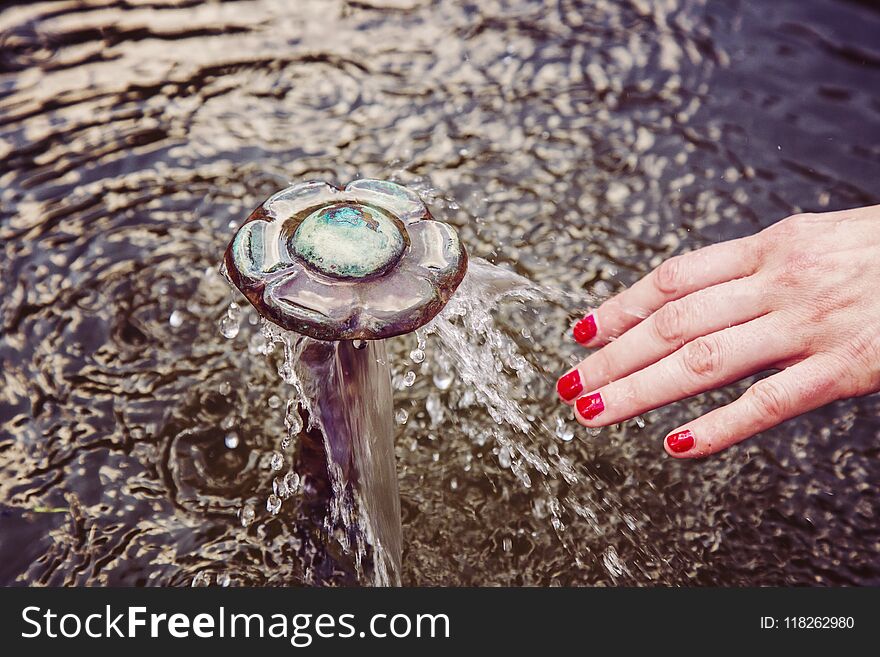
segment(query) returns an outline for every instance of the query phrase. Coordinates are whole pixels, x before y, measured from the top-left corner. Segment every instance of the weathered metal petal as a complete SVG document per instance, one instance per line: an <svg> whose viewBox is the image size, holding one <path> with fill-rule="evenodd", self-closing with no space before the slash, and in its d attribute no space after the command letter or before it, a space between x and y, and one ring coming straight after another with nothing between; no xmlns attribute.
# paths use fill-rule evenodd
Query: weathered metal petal
<svg viewBox="0 0 880 657"><path fill-rule="evenodd" d="M265 201L263 205L269 217L284 220L306 208L332 202L339 197L340 191L333 186L323 181L311 181L291 186L278 192Z"/></svg>
<svg viewBox="0 0 880 657"><path fill-rule="evenodd" d="M400 267L390 272L383 277L380 285L374 285L360 290L361 306L356 326L357 337L368 339L384 338L411 332L431 319L442 309L444 302L435 284L428 278L420 275L408 268Z"/></svg>
<svg viewBox="0 0 880 657"><path fill-rule="evenodd" d="M428 277L438 288L456 287L464 275L467 265L467 257L456 230L450 225L436 221L421 221L407 227L410 243L410 250L404 257L406 261L402 266L411 267L416 264L426 270L421 275Z"/></svg>
<svg viewBox="0 0 880 657"><path fill-rule="evenodd" d="M428 210L418 195L405 187L391 182L373 179L361 179L348 184L344 191L350 193L359 200L369 202L387 210L399 218L405 225L430 217Z"/></svg>
<svg viewBox="0 0 880 657"><path fill-rule="evenodd" d="M280 238L281 223L257 219L248 222L241 227L232 242L228 252L231 259L227 264L237 272L246 286L266 280L267 275L284 268L292 262Z"/></svg>
<svg viewBox="0 0 880 657"><path fill-rule="evenodd" d="M358 308L356 288L352 283L330 283L313 275L303 267L298 266L266 285L258 310L283 328L321 339L338 339L337 335L351 327Z"/></svg>

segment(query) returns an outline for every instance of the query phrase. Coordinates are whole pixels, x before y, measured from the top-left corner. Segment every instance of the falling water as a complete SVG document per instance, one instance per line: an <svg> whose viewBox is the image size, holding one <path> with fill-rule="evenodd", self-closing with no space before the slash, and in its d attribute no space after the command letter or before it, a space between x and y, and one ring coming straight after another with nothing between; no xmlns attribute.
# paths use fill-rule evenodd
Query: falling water
<svg viewBox="0 0 880 657"><path fill-rule="evenodd" d="M272 355L275 344L281 344L283 353L278 375L291 388L283 419L287 430L280 447L285 452L295 449L304 432L318 431L326 461L316 465L325 469L331 487L324 527L328 534L337 537L346 552L354 552L359 571L370 549L374 566L371 581L377 585L399 585L402 547L399 498L394 461L391 382L384 341L373 341L360 345L352 341L320 341L283 330L264 320L262 331L265 342L258 351ZM304 484L310 478L320 478L324 473L314 472L315 464L305 463L310 472L302 472ZM308 418L306 425L301 421L300 411ZM272 503L280 499L273 488ZM280 512L280 503L271 511Z"/></svg>
<svg viewBox="0 0 880 657"><path fill-rule="evenodd" d="M305 347L296 367L308 401L309 415L323 434L334 498L332 523L342 520L348 530L356 530L359 555L363 555L364 545L370 545L374 552L374 583L381 585L399 584L402 546L399 497L394 460L391 381L384 341L371 341L359 349L351 341L321 342L301 337Z"/></svg>

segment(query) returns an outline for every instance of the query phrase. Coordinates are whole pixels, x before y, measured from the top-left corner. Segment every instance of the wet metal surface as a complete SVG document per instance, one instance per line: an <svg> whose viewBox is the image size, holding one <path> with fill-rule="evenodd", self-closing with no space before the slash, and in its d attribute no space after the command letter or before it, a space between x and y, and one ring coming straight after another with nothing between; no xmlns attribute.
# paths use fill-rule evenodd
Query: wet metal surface
<svg viewBox="0 0 880 657"><path fill-rule="evenodd" d="M340 189L320 181L303 182L276 193L255 209L234 236L226 250L223 272L262 316L287 329L322 340L373 340L409 333L427 323L441 310L462 280L467 268L467 255L454 227L434 220L418 195L402 186L387 181L360 179Z"/></svg>

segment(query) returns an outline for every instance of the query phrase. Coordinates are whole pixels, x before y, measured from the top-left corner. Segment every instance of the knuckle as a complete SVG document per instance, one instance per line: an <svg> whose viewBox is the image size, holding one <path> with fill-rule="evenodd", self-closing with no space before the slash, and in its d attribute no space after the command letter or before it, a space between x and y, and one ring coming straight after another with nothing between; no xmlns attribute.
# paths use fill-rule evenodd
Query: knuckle
<svg viewBox="0 0 880 657"><path fill-rule="evenodd" d="M860 392L868 392L880 389L880 337L872 331L862 331L846 341L844 349L843 375L852 383L850 387Z"/></svg>
<svg viewBox="0 0 880 657"><path fill-rule="evenodd" d="M777 222L767 227L759 233L764 239L765 243L770 244L778 244L788 238L792 237L796 228L790 216Z"/></svg>
<svg viewBox="0 0 880 657"><path fill-rule="evenodd" d="M763 417L773 419L783 419L791 407L791 394L789 390L778 382L770 379L765 379L754 384L749 390L750 401Z"/></svg>
<svg viewBox="0 0 880 657"><path fill-rule="evenodd" d="M675 296L684 288L685 278L684 256L675 256L666 260L657 267L654 278L655 285L658 290L665 295L670 296Z"/></svg>
<svg viewBox="0 0 880 657"><path fill-rule="evenodd" d="M803 233L806 224L812 216L808 214L796 214L785 218L769 226L756 235L755 245L759 248L760 255L764 256L776 252L781 248L795 240Z"/></svg>
<svg viewBox="0 0 880 657"><path fill-rule="evenodd" d="M822 289L822 277L827 274L833 267L833 263L829 261L827 255L799 247L794 247L785 254L776 268L774 279L774 283L778 286L786 288L802 288L808 285L812 290L815 288Z"/></svg>
<svg viewBox="0 0 880 657"><path fill-rule="evenodd" d="M768 255L773 247L773 243L763 237L762 233L758 233L733 241L736 255L743 264L748 274L752 274L760 268L767 259Z"/></svg>
<svg viewBox="0 0 880 657"><path fill-rule="evenodd" d="M787 237L793 237L799 234L804 228L806 223L810 222L815 216L813 213L796 213L785 218L768 227L765 232L772 235L777 239Z"/></svg>
<svg viewBox="0 0 880 657"><path fill-rule="evenodd" d="M686 345L683 350L683 361L686 372L693 376L701 378L712 378L723 370L723 348L719 339L712 337L701 337Z"/></svg>
<svg viewBox="0 0 880 657"><path fill-rule="evenodd" d="M654 316L653 323L654 330L660 341L668 345L681 346L687 329L687 319L685 310L683 306L680 302L671 302L660 308Z"/></svg>

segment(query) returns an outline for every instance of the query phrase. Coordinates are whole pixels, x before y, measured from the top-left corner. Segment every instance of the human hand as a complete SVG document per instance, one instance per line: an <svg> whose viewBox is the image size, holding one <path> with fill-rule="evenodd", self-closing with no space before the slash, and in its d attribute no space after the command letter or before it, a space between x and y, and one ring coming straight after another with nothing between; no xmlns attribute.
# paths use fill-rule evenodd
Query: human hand
<svg viewBox="0 0 880 657"><path fill-rule="evenodd" d="M601 304L574 327L574 339L588 347L600 347L557 381L557 392L566 403L574 406L576 419L585 426L598 427L620 422L644 412L769 369L783 370L754 384L738 400L683 425L667 435L664 444L669 455L685 459L713 454L797 415L842 398L880 391L880 205L851 210L792 216L752 236L718 244L669 259L630 288Z"/></svg>

